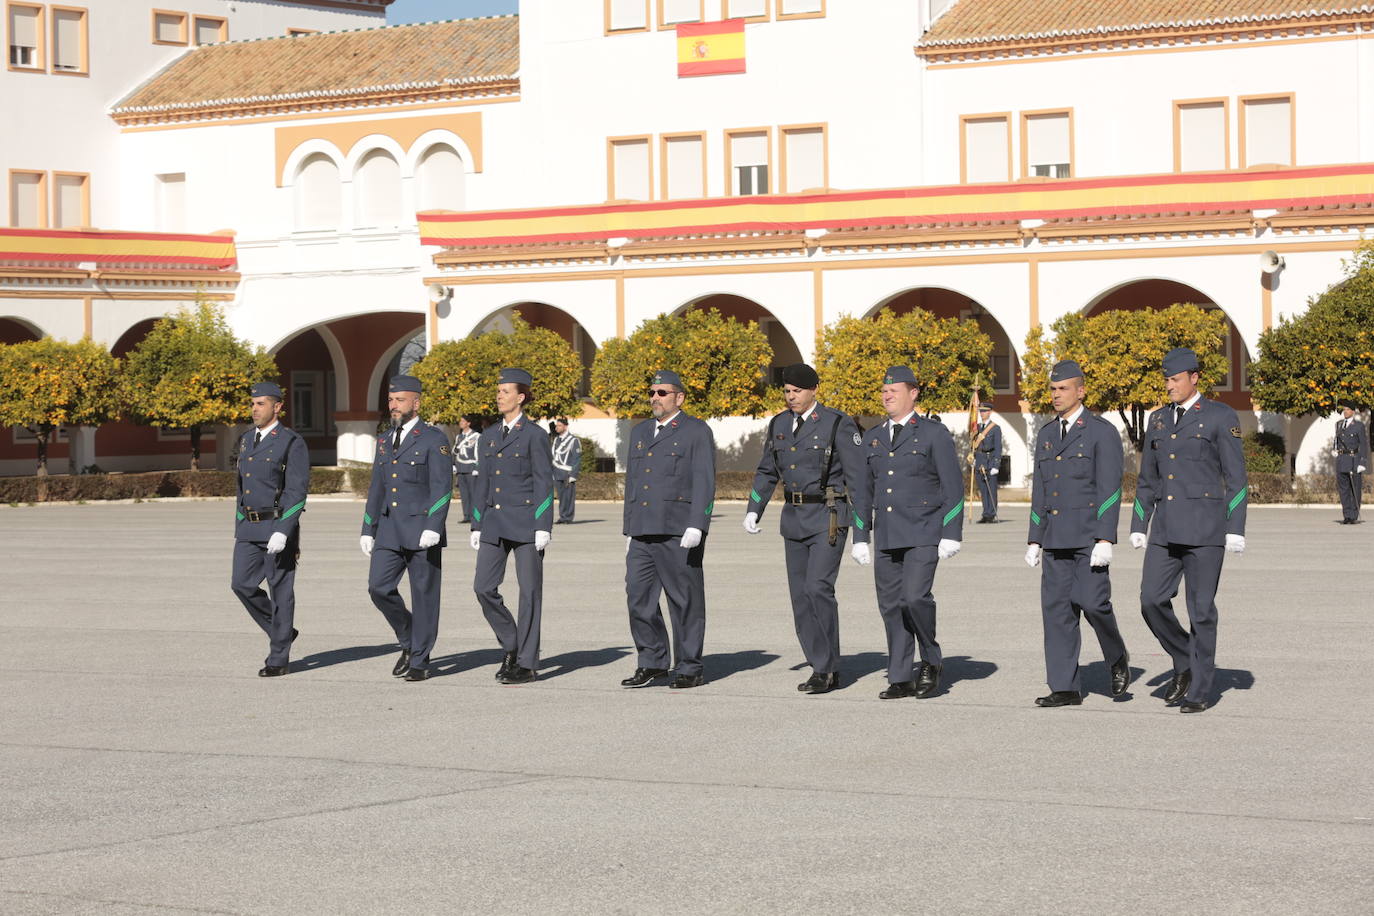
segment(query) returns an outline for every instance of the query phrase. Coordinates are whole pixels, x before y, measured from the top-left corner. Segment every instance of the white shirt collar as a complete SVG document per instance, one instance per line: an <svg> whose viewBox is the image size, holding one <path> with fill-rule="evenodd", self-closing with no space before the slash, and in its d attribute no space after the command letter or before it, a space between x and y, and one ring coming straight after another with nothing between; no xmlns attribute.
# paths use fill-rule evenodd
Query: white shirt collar
<svg viewBox="0 0 1374 916"><path fill-rule="evenodd" d="M1181 404L1171 404L1171 407L1183 407L1185 411L1190 410L1201 398L1201 392L1195 392L1193 396Z"/></svg>
<svg viewBox="0 0 1374 916"><path fill-rule="evenodd" d="M676 410L672 415L656 421L657 427L655 428L661 428L671 423L681 413L680 408L677 412Z"/></svg>
<svg viewBox="0 0 1374 916"><path fill-rule="evenodd" d="M513 428L524 420L524 415L522 411L514 420L507 421L503 416L502 421L501 421L503 428Z"/></svg>
<svg viewBox="0 0 1374 916"><path fill-rule="evenodd" d="M279 426L279 421L274 420L270 425L259 430L255 429L255 433L259 433L261 438L264 438Z"/></svg>
<svg viewBox="0 0 1374 916"><path fill-rule="evenodd" d="M814 415L819 406L819 401L813 402L812 406L804 413L800 415L801 421L808 421L812 415ZM797 415L793 412L795 417Z"/></svg>
<svg viewBox="0 0 1374 916"><path fill-rule="evenodd" d="M1075 411L1071 414L1059 419L1066 420L1071 427L1084 412L1084 406L1080 403Z"/></svg>
<svg viewBox="0 0 1374 916"><path fill-rule="evenodd" d="M889 419L888 424L889 431L896 426L903 426L910 422L916 413L914 410L899 420L895 420Z"/></svg>
<svg viewBox="0 0 1374 916"><path fill-rule="evenodd" d="M411 432L419 422L418 414L417 416L401 426L401 433L403 438Z"/></svg>

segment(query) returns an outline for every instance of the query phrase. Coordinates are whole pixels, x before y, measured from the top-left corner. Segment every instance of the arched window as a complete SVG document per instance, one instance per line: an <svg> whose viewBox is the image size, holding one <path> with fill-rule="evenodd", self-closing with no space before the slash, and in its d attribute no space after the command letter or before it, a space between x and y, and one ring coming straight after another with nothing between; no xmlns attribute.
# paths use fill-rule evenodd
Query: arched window
<svg viewBox="0 0 1374 916"><path fill-rule="evenodd" d="M417 195L417 209L421 211L428 210L460 210L464 208L464 168L462 159L450 145L438 144L429 148L419 160L417 171L418 188Z"/></svg>
<svg viewBox="0 0 1374 916"><path fill-rule="evenodd" d="M296 227L301 230L338 230L341 220L341 188L338 168L334 161L326 155L318 153L310 156L303 161L296 175Z"/></svg>
<svg viewBox="0 0 1374 916"><path fill-rule="evenodd" d="M354 182L354 190L357 203L357 217L355 223L356 227L394 227L400 222L401 204L400 170L397 161L386 150L373 150L365 155L359 162Z"/></svg>

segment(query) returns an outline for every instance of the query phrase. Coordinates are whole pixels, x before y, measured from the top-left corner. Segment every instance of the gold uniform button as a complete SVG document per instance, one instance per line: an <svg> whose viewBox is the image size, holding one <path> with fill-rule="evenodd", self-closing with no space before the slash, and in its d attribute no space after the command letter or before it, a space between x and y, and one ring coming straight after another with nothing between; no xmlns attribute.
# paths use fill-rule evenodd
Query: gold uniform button
<svg viewBox="0 0 1374 916"><path fill-rule="evenodd" d="M251 492L251 490L245 490L245 495L250 494Z"/></svg>
<svg viewBox="0 0 1374 916"><path fill-rule="evenodd" d="M890 458L895 457L895 453L893 452L889 452L888 457Z"/></svg>
<svg viewBox="0 0 1374 916"><path fill-rule="evenodd" d="M1052 492L1052 496L1055 497L1056 497L1060 494L1056 491L1054 492Z"/></svg>
<svg viewBox="0 0 1374 916"><path fill-rule="evenodd" d="M502 458L503 457L503 453L497 453L496 457L498 458Z"/></svg>
<svg viewBox="0 0 1374 916"><path fill-rule="evenodd" d="M653 453L654 452L651 451L647 452L647 457L653 457Z"/></svg>
<svg viewBox="0 0 1374 916"><path fill-rule="evenodd" d="M890 477L891 476L894 474L894 471L892 470L888 470L887 473Z"/></svg>
<svg viewBox="0 0 1374 916"><path fill-rule="evenodd" d="M1174 475L1172 474L1167 475L1167 476L1170 480L1174 479Z"/></svg>
<svg viewBox="0 0 1374 916"><path fill-rule="evenodd" d="M501 491L502 490L498 487L497 487L493 490L497 493L500 493Z"/></svg>
<svg viewBox="0 0 1374 916"><path fill-rule="evenodd" d="M649 486L646 484L647 485L643 485L643 489L647 490L648 488L649 490Z"/></svg>
<svg viewBox="0 0 1374 916"><path fill-rule="evenodd" d="M254 460L252 456L248 457L248 461L250 461L250 462Z"/></svg>
<svg viewBox="0 0 1374 916"><path fill-rule="evenodd" d="M886 491L889 495L890 494L893 492L892 488L887 488Z"/></svg>
<svg viewBox="0 0 1374 916"><path fill-rule="evenodd" d="M796 469L796 465L794 464L793 464L789 466L789 469Z"/></svg>
<svg viewBox="0 0 1374 916"><path fill-rule="evenodd" d="M251 472L246 472L244 476L247 477L251 477Z"/></svg>
<svg viewBox="0 0 1374 916"><path fill-rule="evenodd" d="M1175 439L1177 438L1177 434L1171 434L1170 437L1171 439Z"/></svg>
<svg viewBox="0 0 1374 916"><path fill-rule="evenodd" d="M885 508L887 512L891 512L893 507L889 506Z"/></svg>
<svg viewBox="0 0 1374 916"><path fill-rule="evenodd" d="M649 502L645 501L641 503L642 506L646 506L647 508L648 503Z"/></svg>
<svg viewBox="0 0 1374 916"><path fill-rule="evenodd" d="M1166 497L1167 500L1173 500L1174 496L1171 494Z"/></svg>
<svg viewBox="0 0 1374 916"><path fill-rule="evenodd" d="M397 488L393 487L392 489L391 487L391 492L393 492L393 493L397 492Z"/></svg>
<svg viewBox="0 0 1374 916"><path fill-rule="evenodd" d="M391 476L393 479L397 477L398 476L394 471L391 475Z"/></svg>
<svg viewBox="0 0 1374 916"><path fill-rule="evenodd" d="M794 446L792 447L790 447L790 451L796 452L796 447Z"/></svg>
<svg viewBox="0 0 1374 916"><path fill-rule="evenodd" d="M391 503L392 507L396 507L398 505L397 502L394 501Z"/></svg>
<svg viewBox="0 0 1374 916"><path fill-rule="evenodd" d="M1171 459L1175 459L1175 454L1171 453L1169 455L1170 460Z"/></svg>
<svg viewBox="0 0 1374 916"><path fill-rule="evenodd" d="M496 475L500 475L502 470L498 469L494 471L495 476Z"/></svg>
<svg viewBox="0 0 1374 916"><path fill-rule="evenodd" d="M498 510L502 508L501 507L500 504L495 504L494 508Z"/></svg>
<svg viewBox="0 0 1374 916"><path fill-rule="evenodd" d="M1050 514L1057 515L1059 514L1059 510L1055 509L1057 510L1052 510L1052 513Z"/></svg>
<svg viewBox="0 0 1374 916"><path fill-rule="evenodd" d="M1062 460L1062 456L1056 456L1055 460L1058 461Z"/></svg>

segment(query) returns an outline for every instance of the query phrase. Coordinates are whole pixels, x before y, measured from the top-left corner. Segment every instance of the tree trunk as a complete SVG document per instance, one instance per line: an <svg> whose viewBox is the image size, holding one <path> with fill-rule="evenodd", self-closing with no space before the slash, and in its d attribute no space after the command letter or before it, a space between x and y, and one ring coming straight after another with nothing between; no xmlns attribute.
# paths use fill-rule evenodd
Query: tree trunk
<svg viewBox="0 0 1374 916"><path fill-rule="evenodd" d="M1145 408L1139 405L1130 405L1129 407L1119 409L1119 414L1122 420L1129 438L1136 451L1140 452L1143 446L1144 425L1147 417Z"/></svg>
<svg viewBox="0 0 1374 916"><path fill-rule="evenodd" d="M199 470L201 448L200 443L202 431L200 425L194 425L189 428L191 443L191 470L195 471Z"/></svg>
<svg viewBox="0 0 1374 916"><path fill-rule="evenodd" d="M37 461L36 476L44 477L49 474L47 463L48 442L54 427L43 423L36 430L30 429L35 435L37 442Z"/></svg>

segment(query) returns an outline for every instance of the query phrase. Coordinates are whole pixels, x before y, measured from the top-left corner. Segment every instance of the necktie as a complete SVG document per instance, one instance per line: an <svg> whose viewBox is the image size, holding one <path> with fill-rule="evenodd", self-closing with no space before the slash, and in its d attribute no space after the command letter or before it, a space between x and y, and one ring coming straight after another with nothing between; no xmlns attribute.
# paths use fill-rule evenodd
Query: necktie
<svg viewBox="0 0 1374 916"><path fill-rule="evenodd" d="M803 417L794 413L794 423L792 429L792 434L795 436L803 421Z"/></svg>
<svg viewBox="0 0 1374 916"><path fill-rule="evenodd" d="M503 439L507 437L510 431L510 426L503 423L502 430L502 437Z"/></svg>
<svg viewBox="0 0 1374 916"><path fill-rule="evenodd" d="M397 426L393 440L393 453L399 453L402 436L402 429Z"/></svg>
<svg viewBox="0 0 1374 916"><path fill-rule="evenodd" d="M1061 419L1061 442L1067 437L1068 423L1067 419Z"/></svg>
<svg viewBox="0 0 1374 916"><path fill-rule="evenodd" d="M1185 413L1185 408L1181 405L1176 407L1175 426L1180 424Z"/></svg>
<svg viewBox="0 0 1374 916"><path fill-rule="evenodd" d="M260 430L255 431L253 446L255 449L260 443L262 434Z"/></svg>
<svg viewBox="0 0 1374 916"><path fill-rule="evenodd" d="M654 439L656 440L663 430L666 424L656 424L656 427L654 435Z"/></svg>
<svg viewBox="0 0 1374 916"><path fill-rule="evenodd" d="M889 434L890 444L895 441L896 432L899 426L895 421L890 421L889 430Z"/></svg>

